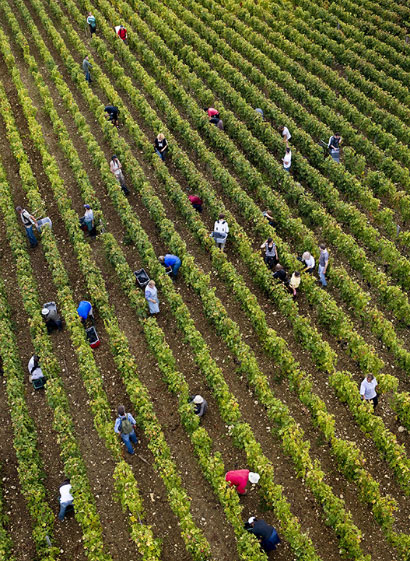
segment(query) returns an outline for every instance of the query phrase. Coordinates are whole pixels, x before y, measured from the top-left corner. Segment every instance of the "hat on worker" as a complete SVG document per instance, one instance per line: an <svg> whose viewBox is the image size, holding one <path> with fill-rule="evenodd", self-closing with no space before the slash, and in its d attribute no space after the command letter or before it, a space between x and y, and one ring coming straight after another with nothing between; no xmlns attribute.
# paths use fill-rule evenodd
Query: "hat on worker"
<svg viewBox="0 0 410 561"><path fill-rule="evenodd" d="M253 484L257 484L259 482L260 476L258 473L250 472L248 477L249 481Z"/></svg>
<svg viewBox="0 0 410 561"><path fill-rule="evenodd" d="M196 404L202 404L204 400L202 396L198 395L196 395L193 400L193 403Z"/></svg>
<svg viewBox="0 0 410 561"><path fill-rule="evenodd" d="M89 209L91 209L91 206L89 204L85 204L84 207L84 208Z"/></svg>
<svg viewBox="0 0 410 561"><path fill-rule="evenodd" d="M44 316L47 316L48 315L50 310L48 308L44 308L41 310L41 314Z"/></svg>
<svg viewBox="0 0 410 561"><path fill-rule="evenodd" d="M248 523L251 524L257 519L255 518L257 517L253 516L248 519Z"/></svg>

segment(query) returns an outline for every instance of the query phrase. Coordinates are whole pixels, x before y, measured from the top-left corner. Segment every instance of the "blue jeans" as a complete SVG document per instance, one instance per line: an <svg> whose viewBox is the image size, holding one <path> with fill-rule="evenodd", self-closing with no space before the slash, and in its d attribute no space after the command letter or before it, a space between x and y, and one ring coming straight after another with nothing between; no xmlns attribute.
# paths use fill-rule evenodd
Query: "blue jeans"
<svg viewBox="0 0 410 561"><path fill-rule="evenodd" d="M132 441L135 444L137 444L138 440L136 436L135 431L133 431L129 434L125 435L126 434L121 434L121 437L126 447L129 454L134 454L134 450L132 445L131 444Z"/></svg>
<svg viewBox="0 0 410 561"><path fill-rule="evenodd" d="M320 281L321 282L323 286L327 286L327 282L325 276L324 270L324 266L323 266L319 264L318 270Z"/></svg>
<svg viewBox="0 0 410 561"><path fill-rule="evenodd" d="M281 541L275 529L274 528L271 535L268 539L261 541L261 546L265 552L268 552L276 549L276 545L278 545Z"/></svg>
<svg viewBox="0 0 410 561"><path fill-rule="evenodd" d="M155 151L160 158L164 161L165 161L165 151L163 152L158 151L160 150L155 149Z"/></svg>
<svg viewBox="0 0 410 561"><path fill-rule="evenodd" d="M290 172L290 166L289 168L283 167L284 171L291 173Z"/></svg>
<svg viewBox="0 0 410 561"><path fill-rule="evenodd" d="M181 261L179 258L178 260L172 267L172 273L175 278L177 277L178 271L181 265Z"/></svg>
<svg viewBox="0 0 410 561"><path fill-rule="evenodd" d="M37 239L33 231L33 227L31 226L27 227L26 228L26 234L29 240L31 247L35 247L39 244L38 243Z"/></svg>
<svg viewBox="0 0 410 561"><path fill-rule="evenodd" d="M73 504L73 501L71 500L66 502L60 503L60 509L59 514L58 516L59 520L63 520L67 509L69 506Z"/></svg>

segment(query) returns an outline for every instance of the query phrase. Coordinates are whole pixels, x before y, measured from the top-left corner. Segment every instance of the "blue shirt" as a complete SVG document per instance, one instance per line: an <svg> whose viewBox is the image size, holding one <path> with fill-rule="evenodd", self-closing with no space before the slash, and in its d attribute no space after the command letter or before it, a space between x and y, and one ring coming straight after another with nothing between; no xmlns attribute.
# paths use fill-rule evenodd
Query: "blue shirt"
<svg viewBox="0 0 410 561"><path fill-rule="evenodd" d="M171 254L167 254L164 258L164 265L167 267L171 267L180 261L179 257L176 256Z"/></svg>
<svg viewBox="0 0 410 561"><path fill-rule="evenodd" d="M118 434L120 433L119 426L120 428L121 420L125 417L118 416L115 423L114 431ZM136 422L132 415L129 413L126 414L126 415L128 419L132 424L132 425L136 425Z"/></svg>
<svg viewBox="0 0 410 561"><path fill-rule="evenodd" d="M77 309L77 312L80 317L80 318L87 319L90 311L92 307L91 303L87 301L81 301Z"/></svg>

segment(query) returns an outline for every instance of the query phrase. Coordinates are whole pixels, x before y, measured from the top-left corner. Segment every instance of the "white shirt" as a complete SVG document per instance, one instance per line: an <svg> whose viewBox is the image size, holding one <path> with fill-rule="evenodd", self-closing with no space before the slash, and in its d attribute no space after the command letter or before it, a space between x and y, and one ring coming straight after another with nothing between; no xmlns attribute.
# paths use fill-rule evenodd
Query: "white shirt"
<svg viewBox="0 0 410 561"><path fill-rule="evenodd" d="M33 372L33 374L31 371L34 365L34 354L29 361L28 366L29 375L33 378L30 378L33 380L38 379L42 377L44 377L44 375L40 367L37 367Z"/></svg>
<svg viewBox="0 0 410 561"><path fill-rule="evenodd" d="M376 378L375 378L370 382L367 381L367 378L365 378L362 382L360 388L360 395L363 396L367 400L373 399L376 395L375 387L378 385Z"/></svg>
<svg viewBox="0 0 410 561"><path fill-rule="evenodd" d="M286 153L283 159L283 164L285 168L290 168L291 166L291 151L288 153Z"/></svg>
<svg viewBox="0 0 410 561"><path fill-rule="evenodd" d="M283 131L282 132L282 136L288 141L290 140L291 136L291 135L287 127L284 127Z"/></svg>
<svg viewBox="0 0 410 561"><path fill-rule="evenodd" d="M229 230L229 228L227 222L223 219L215 221L214 226L214 232L223 233L224 233L228 234Z"/></svg>
<svg viewBox="0 0 410 561"><path fill-rule="evenodd" d="M306 267L310 269L315 267L315 259L311 254L311 257L309 259L305 260Z"/></svg>
<svg viewBox="0 0 410 561"><path fill-rule="evenodd" d="M73 497L70 492L71 488L71 484L65 484L60 487L60 503L62 503L75 500L73 498Z"/></svg>
<svg viewBox="0 0 410 561"><path fill-rule="evenodd" d="M88 209L85 211L84 218L85 220L91 222L94 220L93 210L92 209Z"/></svg>

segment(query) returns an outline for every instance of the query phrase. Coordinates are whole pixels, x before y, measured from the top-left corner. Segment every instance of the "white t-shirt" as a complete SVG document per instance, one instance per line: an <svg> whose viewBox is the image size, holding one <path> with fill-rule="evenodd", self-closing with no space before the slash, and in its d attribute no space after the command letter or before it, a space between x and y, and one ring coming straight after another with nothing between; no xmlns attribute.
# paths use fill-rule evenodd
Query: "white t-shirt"
<svg viewBox="0 0 410 561"><path fill-rule="evenodd" d="M310 269L315 267L315 258L311 255L309 259L305 260L306 267Z"/></svg>
<svg viewBox="0 0 410 561"><path fill-rule="evenodd" d="M291 136L291 135L287 127L284 127L283 131L282 132L282 136L288 141L290 140Z"/></svg>
<svg viewBox="0 0 410 561"><path fill-rule="evenodd" d="M91 222L94 220L93 210L92 209L88 209L85 211L84 218L85 220Z"/></svg>
<svg viewBox="0 0 410 561"><path fill-rule="evenodd" d="M33 378L30 379L35 380L45 376L44 375L40 367L38 367L32 372L31 372L34 365L34 354L29 361L28 366L29 375Z"/></svg>
<svg viewBox="0 0 410 561"><path fill-rule="evenodd" d="M291 151L290 151L286 153L283 159L283 164L285 169L286 168L287 169L291 167Z"/></svg>
<svg viewBox="0 0 410 561"><path fill-rule="evenodd" d="M378 385L376 378L375 378L370 382L367 381L366 377L362 382L360 388L360 395L363 396L367 400L373 399L376 395L375 387Z"/></svg>
<svg viewBox="0 0 410 561"><path fill-rule="evenodd" d="M220 233L224 233L228 234L229 230L229 228L227 222L224 220L223 219L215 221L214 226L214 231Z"/></svg>
<svg viewBox="0 0 410 561"><path fill-rule="evenodd" d="M71 488L71 484L66 484L60 487L60 503L63 503L74 500L73 497L70 492Z"/></svg>

